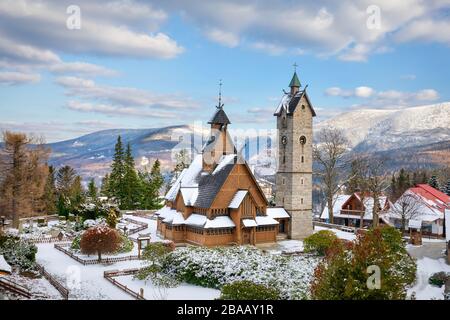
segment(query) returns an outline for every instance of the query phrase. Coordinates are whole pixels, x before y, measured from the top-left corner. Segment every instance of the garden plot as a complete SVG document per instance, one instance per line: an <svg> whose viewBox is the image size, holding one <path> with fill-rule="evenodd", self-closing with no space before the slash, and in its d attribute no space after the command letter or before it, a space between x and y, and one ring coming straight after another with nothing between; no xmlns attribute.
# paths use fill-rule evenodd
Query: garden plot
<svg viewBox="0 0 450 320"><path fill-rule="evenodd" d="M312 279L314 270L321 258L311 255L305 255L287 256L270 254L253 247L239 246L241 247L231 247L211 248L193 247L179 248L171 253L165 271L167 275L175 276L178 280L206 287L219 288L225 284L243 280L247 280L260 284L277 288L280 292L283 299L308 299L309 285Z"/></svg>
<svg viewBox="0 0 450 320"><path fill-rule="evenodd" d="M137 279L132 275L128 275L124 276L115 277L115 280L121 284L126 286L133 291L139 293L142 287L144 291L144 298L148 300L213 300L219 298L220 294L220 290L183 283L173 288L165 288L153 285L151 280L146 281Z"/></svg>
<svg viewBox="0 0 450 320"><path fill-rule="evenodd" d="M30 275L22 275L15 273L3 277L15 283L28 289L32 296L32 300L61 300L62 298L61 294L43 277L32 277L30 273ZM12 294L9 292L4 292L10 299L19 300L26 299L26 298Z"/></svg>
<svg viewBox="0 0 450 320"><path fill-rule="evenodd" d="M45 267L48 272L69 289L70 293L70 299L93 300L129 300L133 298L106 280L103 276L103 272L108 269L111 269L111 265L103 264L88 265L84 266L75 261L68 256L54 248L53 244L37 244L38 250L36 257L38 263ZM130 261L118 262L114 264L114 268L120 269L135 268L141 267L141 261Z"/></svg>
<svg viewBox="0 0 450 320"><path fill-rule="evenodd" d="M164 240L162 238L157 235L157 221L155 220L142 217L124 214L122 218L128 218L141 222L148 224L148 227L138 233L133 234L128 237L136 240L140 233L141 234L150 234L151 240L152 242Z"/></svg>

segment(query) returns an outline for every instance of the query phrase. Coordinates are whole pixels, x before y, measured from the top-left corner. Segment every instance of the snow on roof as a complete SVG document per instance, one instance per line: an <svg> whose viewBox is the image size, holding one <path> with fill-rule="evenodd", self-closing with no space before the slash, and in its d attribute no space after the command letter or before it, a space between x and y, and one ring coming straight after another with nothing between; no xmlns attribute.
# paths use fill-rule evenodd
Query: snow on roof
<svg viewBox="0 0 450 320"><path fill-rule="evenodd" d="M189 206L193 206L198 196L198 187L181 187L181 191L185 205Z"/></svg>
<svg viewBox="0 0 450 320"><path fill-rule="evenodd" d="M244 199L248 192L247 190L238 190L232 199L228 207L229 208L235 209L239 208L240 205L243 200Z"/></svg>
<svg viewBox="0 0 450 320"><path fill-rule="evenodd" d="M256 222L258 226L267 225L274 225L279 224L279 222L272 218L268 216L256 216Z"/></svg>
<svg viewBox="0 0 450 320"><path fill-rule="evenodd" d="M229 216L219 216L212 219L213 220L207 219L206 225L205 223L204 228L208 229L211 228L232 228L236 226Z"/></svg>
<svg viewBox="0 0 450 320"><path fill-rule="evenodd" d="M286 210L284 208L280 207L275 207L273 208L267 208L267 216L268 216L274 219L289 218L290 218L290 216Z"/></svg>
<svg viewBox="0 0 450 320"><path fill-rule="evenodd" d="M207 220L207 217L204 215L197 214L193 213L185 220L185 224L187 225L198 226L203 227Z"/></svg>
<svg viewBox="0 0 450 320"><path fill-rule="evenodd" d="M276 114L280 113L282 109L283 109L287 110L288 104L289 106L290 98L291 98L290 94L284 94L282 97L280 102L275 112L275 114Z"/></svg>
<svg viewBox="0 0 450 320"><path fill-rule="evenodd" d="M181 225L185 223L185 220L181 212L176 212L173 216L173 218L171 222L172 225ZM165 220L164 220L165 222L167 221Z"/></svg>
<svg viewBox="0 0 450 320"><path fill-rule="evenodd" d="M233 153L233 154L222 155L217 165L212 174L214 175L215 174L223 169L226 165L231 164L234 159L236 158L236 154Z"/></svg>
<svg viewBox="0 0 450 320"><path fill-rule="evenodd" d="M410 219L408 223L408 228L421 229L422 225L422 220L420 220Z"/></svg>
<svg viewBox="0 0 450 320"><path fill-rule="evenodd" d="M165 198L170 201L174 201L178 192L180 188L187 187L198 187L196 180L198 176L202 170L202 155L196 155L189 167L183 170L175 182L167 193Z"/></svg>
<svg viewBox="0 0 450 320"><path fill-rule="evenodd" d="M352 196L350 195L335 195L334 199L333 210L334 216L337 212L338 214L342 208L343 204ZM324 208L320 218L323 219L327 219L329 218L328 205L326 204Z"/></svg>
<svg viewBox="0 0 450 320"><path fill-rule="evenodd" d="M155 215L158 215L159 217L164 219L165 218L169 216L170 215L172 215L177 211L167 206L165 206L155 212Z"/></svg>
<svg viewBox="0 0 450 320"><path fill-rule="evenodd" d="M247 227L256 227L257 225L256 221L253 219L243 219L242 221L244 226Z"/></svg>
<svg viewBox="0 0 450 320"><path fill-rule="evenodd" d="M0 255L0 271L2 271L10 273L12 272L11 266L7 263L3 256L4 255Z"/></svg>

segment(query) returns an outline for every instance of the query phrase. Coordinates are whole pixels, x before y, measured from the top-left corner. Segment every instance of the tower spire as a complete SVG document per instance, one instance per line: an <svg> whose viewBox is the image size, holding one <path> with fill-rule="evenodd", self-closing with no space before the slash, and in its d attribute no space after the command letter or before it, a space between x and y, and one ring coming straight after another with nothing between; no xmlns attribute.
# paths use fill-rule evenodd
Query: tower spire
<svg viewBox="0 0 450 320"><path fill-rule="evenodd" d="M218 102L218 106L217 104L216 108L221 109L222 109L224 105L222 104L221 99L222 94L221 93L222 83L222 79L220 79L219 82L219 89Z"/></svg>
<svg viewBox="0 0 450 320"><path fill-rule="evenodd" d="M292 95L296 94L301 86L301 84L296 72L297 66L298 66L295 62L293 65L294 69L294 73L289 85L289 86L291 89L291 93Z"/></svg>

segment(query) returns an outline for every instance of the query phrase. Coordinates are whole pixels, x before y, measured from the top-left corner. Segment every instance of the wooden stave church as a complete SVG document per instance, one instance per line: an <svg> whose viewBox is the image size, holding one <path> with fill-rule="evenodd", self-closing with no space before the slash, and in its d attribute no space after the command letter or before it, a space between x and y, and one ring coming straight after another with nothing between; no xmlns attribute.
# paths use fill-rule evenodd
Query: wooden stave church
<svg viewBox="0 0 450 320"><path fill-rule="evenodd" d="M279 207L269 208L267 200L245 160L238 152L227 129L230 122L220 102L217 109L209 123L211 127L210 137L203 147L202 153L196 156L189 167L182 172L165 197L166 202L164 207L156 212L157 217L157 230L166 239L172 240L176 243L187 243L204 246L233 245L255 244L277 242L277 237L286 238L290 225L290 216L284 208Z"/></svg>

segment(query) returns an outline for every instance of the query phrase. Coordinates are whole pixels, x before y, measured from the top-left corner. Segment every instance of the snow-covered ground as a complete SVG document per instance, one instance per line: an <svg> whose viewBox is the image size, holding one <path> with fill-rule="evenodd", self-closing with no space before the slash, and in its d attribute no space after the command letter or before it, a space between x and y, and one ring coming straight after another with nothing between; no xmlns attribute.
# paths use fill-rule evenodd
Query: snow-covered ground
<svg viewBox="0 0 450 320"><path fill-rule="evenodd" d="M220 296L220 290L202 287L183 283L176 287L172 288L166 288L155 287L150 280L146 281L135 279L133 275L128 275L126 276L115 277L115 280L124 285L135 292L139 292L142 287L144 290L144 297L148 300L214 300Z"/></svg>
<svg viewBox="0 0 450 320"><path fill-rule="evenodd" d="M450 272L450 265L447 264L443 258L437 259L433 259L426 257L417 260L417 276L416 283L413 287L408 290L408 295L411 295L414 291L416 295L416 299L420 300L424 300L437 299L442 300L444 292L444 285L440 288L432 285L428 283L429 277L434 273L442 271L446 272Z"/></svg>
<svg viewBox="0 0 450 320"><path fill-rule="evenodd" d="M346 240L352 241L356 239L356 234L352 233L353 232L348 232L332 228L328 228L319 226L315 226L314 231L315 232L317 232L321 230L328 230L334 232L337 236L338 238Z"/></svg>
<svg viewBox="0 0 450 320"><path fill-rule="evenodd" d="M31 294L33 300L58 300L63 299L61 295L44 277L38 278L32 278L17 274L18 273L13 273L13 274L2 277L7 279L28 289ZM19 295L15 295L9 292L5 292L5 294L9 299L14 300L19 299L17 300L27 299Z"/></svg>

